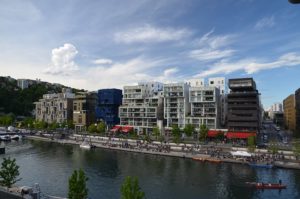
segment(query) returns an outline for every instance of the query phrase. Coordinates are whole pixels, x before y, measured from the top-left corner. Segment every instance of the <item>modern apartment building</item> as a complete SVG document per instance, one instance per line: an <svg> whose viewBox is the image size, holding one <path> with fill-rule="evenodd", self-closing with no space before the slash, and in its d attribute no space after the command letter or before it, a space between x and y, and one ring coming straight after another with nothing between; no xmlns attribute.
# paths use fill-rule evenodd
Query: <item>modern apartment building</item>
<svg viewBox="0 0 300 199"><path fill-rule="evenodd" d="M261 122L261 110L258 90L256 88L256 84L253 78L241 78L239 79L229 79L229 87L231 90L228 96L228 127L229 131L234 131L234 132L238 131L247 132L258 132L260 128Z"/></svg>
<svg viewBox="0 0 300 199"><path fill-rule="evenodd" d="M115 125L120 123L119 114L119 107L122 103L122 90L118 89L101 89L99 90L98 91L98 102L96 110L96 117L97 121L103 121L105 122L107 126L111 127Z"/></svg>
<svg viewBox="0 0 300 199"><path fill-rule="evenodd" d="M220 97L220 92L218 88L216 87L205 86L201 87L191 87L189 90L189 102L191 106L191 110L190 114L186 119L186 123L193 124L196 129L199 130L201 125L204 124L210 129L215 129L219 128L220 120L220 105L219 101Z"/></svg>
<svg viewBox="0 0 300 199"><path fill-rule="evenodd" d="M187 81L187 84L191 87L201 87L206 86L205 79L191 79Z"/></svg>
<svg viewBox="0 0 300 199"><path fill-rule="evenodd" d="M29 84L29 80L27 79L17 79L17 86L23 90L23 89L28 88Z"/></svg>
<svg viewBox="0 0 300 199"><path fill-rule="evenodd" d="M275 112L283 112L283 107L281 103L275 103L270 107L270 111Z"/></svg>
<svg viewBox="0 0 300 199"><path fill-rule="evenodd" d="M76 94L76 95L73 102L73 122L75 126L75 131L81 131L86 130L87 127L92 124L96 123L96 113L97 97L97 93L93 92L83 92Z"/></svg>
<svg viewBox="0 0 300 199"><path fill-rule="evenodd" d="M287 129L292 131L295 132L296 128L296 103L295 96L296 95L292 94L283 100L284 118L284 124Z"/></svg>
<svg viewBox="0 0 300 199"><path fill-rule="evenodd" d="M283 107L281 103L275 103L269 108L268 112L268 116L272 119L274 119L275 114L279 113L283 113Z"/></svg>
<svg viewBox="0 0 300 199"><path fill-rule="evenodd" d="M164 117L166 120L166 127L171 127L176 124L179 128L183 129L186 123L186 117L190 114L189 93L189 84L185 83L172 83L168 84L164 84L163 92L164 94Z"/></svg>
<svg viewBox="0 0 300 199"><path fill-rule="evenodd" d="M218 113L220 120L218 127L219 126L224 128L226 126L227 118L227 86L225 77L214 77L212 78L208 78L208 82L207 83L205 79L192 79L186 82L192 87L216 87L219 91L218 99L220 107Z"/></svg>
<svg viewBox="0 0 300 199"><path fill-rule="evenodd" d="M220 91L220 95L223 95L227 93L227 89L225 77L212 77L214 78L209 78L208 81L208 86L213 87L217 87Z"/></svg>
<svg viewBox="0 0 300 199"><path fill-rule="evenodd" d="M124 86L122 104L119 108L120 124L124 126L133 126L136 132L141 133L145 133L152 132L153 128L159 126L159 128L162 128L163 114L163 94L162 92L163 88L163 84L158 82L142 82L135 86Z"/></svg>
<svg viewBox="0 0 300 199"><path fill-rule="evenodd" d="M300 137L300 88L295 91L295 94L292 94L283 100L284 121L284 124L285 128L293 132L294 134L294 136Z"/></svg>
<svg viewBox="0 0 300 199"><path fill-rule="evenodd" d="M219 89L220 93L219 97L220 99L220 109L219 113L220 117L220 124L223 128L224 127L226 126L227 116L227 86L225 77L215 77L213 78L209 78L208 81L208 86L215 87Z"/></svg>
<svg viewBox="0 0 300 199"><path fill-rule="evenodd" d="M70 92L72 91L69 89L67 89L63 88L62 93L46 94L42 96L44 97L37 102L35 102L36 109L35 107L36 119L36 120L40 121L44 121L48 123L52 123L54 122L61 123L66 122L73 119L73 101L75 94Z"/></svg>

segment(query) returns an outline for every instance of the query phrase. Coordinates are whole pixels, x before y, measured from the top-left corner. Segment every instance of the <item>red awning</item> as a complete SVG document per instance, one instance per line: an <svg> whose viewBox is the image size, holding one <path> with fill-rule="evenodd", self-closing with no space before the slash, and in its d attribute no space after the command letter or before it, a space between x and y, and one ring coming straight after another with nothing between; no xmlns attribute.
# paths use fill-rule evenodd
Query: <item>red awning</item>
<svg viewBox="0 0 300 199"><path fill-rule="evenodd" d="M227 138L230 139L236 138L241 139L246 139L251 136L256 136L256 133L252 132L228 132L226 135Z"/></svg>
<svg viewBox="0 0 300 199"><path fill-rule="evenodd" d="M110 131L114 132L119 131L122 127L118 125L117 125L113 127Z"/></svg>
<svg viewBox="0 0 300 199"><path fill-rule="evenodd" d="M208 137L215 137L219 134L221 133L224 134L224 132L217 130L209 130L207 136Z"/></svg>
<svg viewBox="0 0 300 199"><path fill-rule="evenodd" d="M124 133L128 133L133 130L133 127L131 126L126 126L122 127L122 130L120 130Z"/></svg>

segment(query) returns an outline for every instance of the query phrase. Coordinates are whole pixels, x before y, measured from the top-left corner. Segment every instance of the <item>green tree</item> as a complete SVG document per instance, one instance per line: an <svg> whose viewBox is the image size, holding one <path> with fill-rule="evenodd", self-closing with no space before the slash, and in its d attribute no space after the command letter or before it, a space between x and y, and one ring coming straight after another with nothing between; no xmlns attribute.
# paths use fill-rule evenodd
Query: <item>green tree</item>
<svg viewBox="0 0 300 199"><path fill-rule="evenodd" d="M124 199L141 199L145 198L145 194L141 189L139 185L137 177L133 177L127 176L124 181L121 187L121 198Z"/></svg>
<svg viewBox="0 0 300 199"><path fill-rule="evenodd" d="M205 124L202 124L200 127L200 134L199 139L202 140L206 140L208 134L208 130L209 130Z"/></svg>
<svg viewBox="0 0 300 199"><path fill-rule="evenodd" d="M0 181L1 185L3 185L9 188L18 181L22 179L19 178L18 180L19 172L19 167L16 163L16 160L14 159L10 159L10 157L6 158L3 158L3 160L0 172L0 176L1 180Z"/></svg>
<svg viewBox="0 0 300 199"><path fill-rule="evenodd" d="M81 169L77 170L79 171L75 170L69 179L69 187L68 198L71 199L86 199L88 196L88 190L86 186L86 181L87 183L88 179L85 175L84 171Z"/></svg>
<svg viewBox="0 0 300 199"><path fill-rule="evenodd" d="M97 132L101 133L105 133L106 129L106 126L104 122L100 122L97 126Z"/></svg>
<svg viewBox="0 0 300 199"><path fill-rule="evenodd" d="M30 128L30 129L34 127L33 122L34 124L34 119L30 117L26 117L23 121L22 123L22 127L29 128Z"/></svg>
<svg viewBox="0 0 300 199"><path fill-rule="evenodd" d="M155 137L157 141L158 137L159 135L160 137L160 131L159 127L154 127L153 130L153 134Z"/></svg>
<svg viewBox="0 0 300 199"><path fill-rule="evenodd" d="M299 143L295 143L293 146L293 152L296 158L297 158L297 160L300 155L300 144Z"/></svg>
<svg viewBox="0 0 300 199"><path fill-rule="evenodd" d="M68 120L67 123L68 128L70 129L74 129L75 127L74 122L73 124L73 120Z"/></svg>
<svg viewBox="0 0 300 199"><path fill-rule="evenodd" d="M279 148L278 147L274 141L272 141L269 146L268 149L272 154L274 154L278 153Z"/></svg>
<svg viewBox="0 0 300 199"><path fill-rule="evenodd" d="M45 121L35 121L34 124L34 128L39 129L46 129L48 125Z"/></svg>
<svg viewBox="0 0 300 199"><path fill-rule="evenodd" d="M88 128L88 132L91 133L96 133L97 131L97 126L95 124L91 124Z"/></svg>
<svg viewBox="0 0 300 199"><path fill-rule="evenodd" d="M172 128L172 130L173 142L175 142L177 145L180 141L180 130L178 126L177 125L173 125Z"/></svg>
<svg viewBox="0 0 300 199"><path fill-rule="evenodd" d="M194 125L190 124L186 124L188 125L185 125L184 132L188 137L192 136L192 135L195 130L195 129Z"/></svg>
<svg viewBox="0 0 300 199"><path fill-rule="evenodd" d="M249 136L247 139L247 143L248 147L247 147L249 152L254 152L255 151L255 147L256 143L255 136Z"/></svg>
<svg viewBox="0 0 300 199"><path fill-rule="evenodd" d="M12 125L12 124L14 120L14 116L10 114L9 115L5 115L1 117L0 118L0 125L7 126Z"/></svg>
<svg viewBox="0 0 300 199"><path fill-rule="evenodd" d="M180 137L180 130L178 126L177 125L173 125L172 128L172 135L175 137Z"/></svg>
<svg viewBox="0 0 300 199"><path fill-rule="evenodd" d="M54 121L53 123L49 124L48 125L48 129L51 130L55 130L60 127L60 125Z"/></svg>

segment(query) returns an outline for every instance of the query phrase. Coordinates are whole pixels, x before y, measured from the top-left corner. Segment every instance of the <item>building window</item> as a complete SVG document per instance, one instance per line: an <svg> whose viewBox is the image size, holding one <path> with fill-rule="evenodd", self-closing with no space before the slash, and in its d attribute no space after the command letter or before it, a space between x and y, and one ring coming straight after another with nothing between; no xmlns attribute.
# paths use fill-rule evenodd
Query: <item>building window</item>
<svg viewBox="0 0 300 199"><path fill-rule="evenodd" d="M214 81L210 81L210 84L214 84Z"/></svg>

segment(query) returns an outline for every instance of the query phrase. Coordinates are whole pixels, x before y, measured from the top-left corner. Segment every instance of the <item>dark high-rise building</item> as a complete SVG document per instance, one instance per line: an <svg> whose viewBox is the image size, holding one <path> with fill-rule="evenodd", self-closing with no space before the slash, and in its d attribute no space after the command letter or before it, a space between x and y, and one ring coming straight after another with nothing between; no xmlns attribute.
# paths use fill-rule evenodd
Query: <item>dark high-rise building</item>
<svg viewBox="0 0 300 199"><path fill-rule="evenodd" d="M239 131L244 132L258 132L260 128L261 120L261 108L260 104L259 93L256 88L256 84L253 78L242 78L238 79L229 79L229 87L231 91L228 95L228 130L235 132Z"/></svg>
<svg viewBox="0 0 300 199"><path fill-rule="evenodd" d="M119 124L120 120L118 115L119 109L119 107L122 103L122 90L118 89L102 89L98 90L98 103L96 111L96 116L98 121L104 121L108 126L112 126L118 124Z"/></svg>

